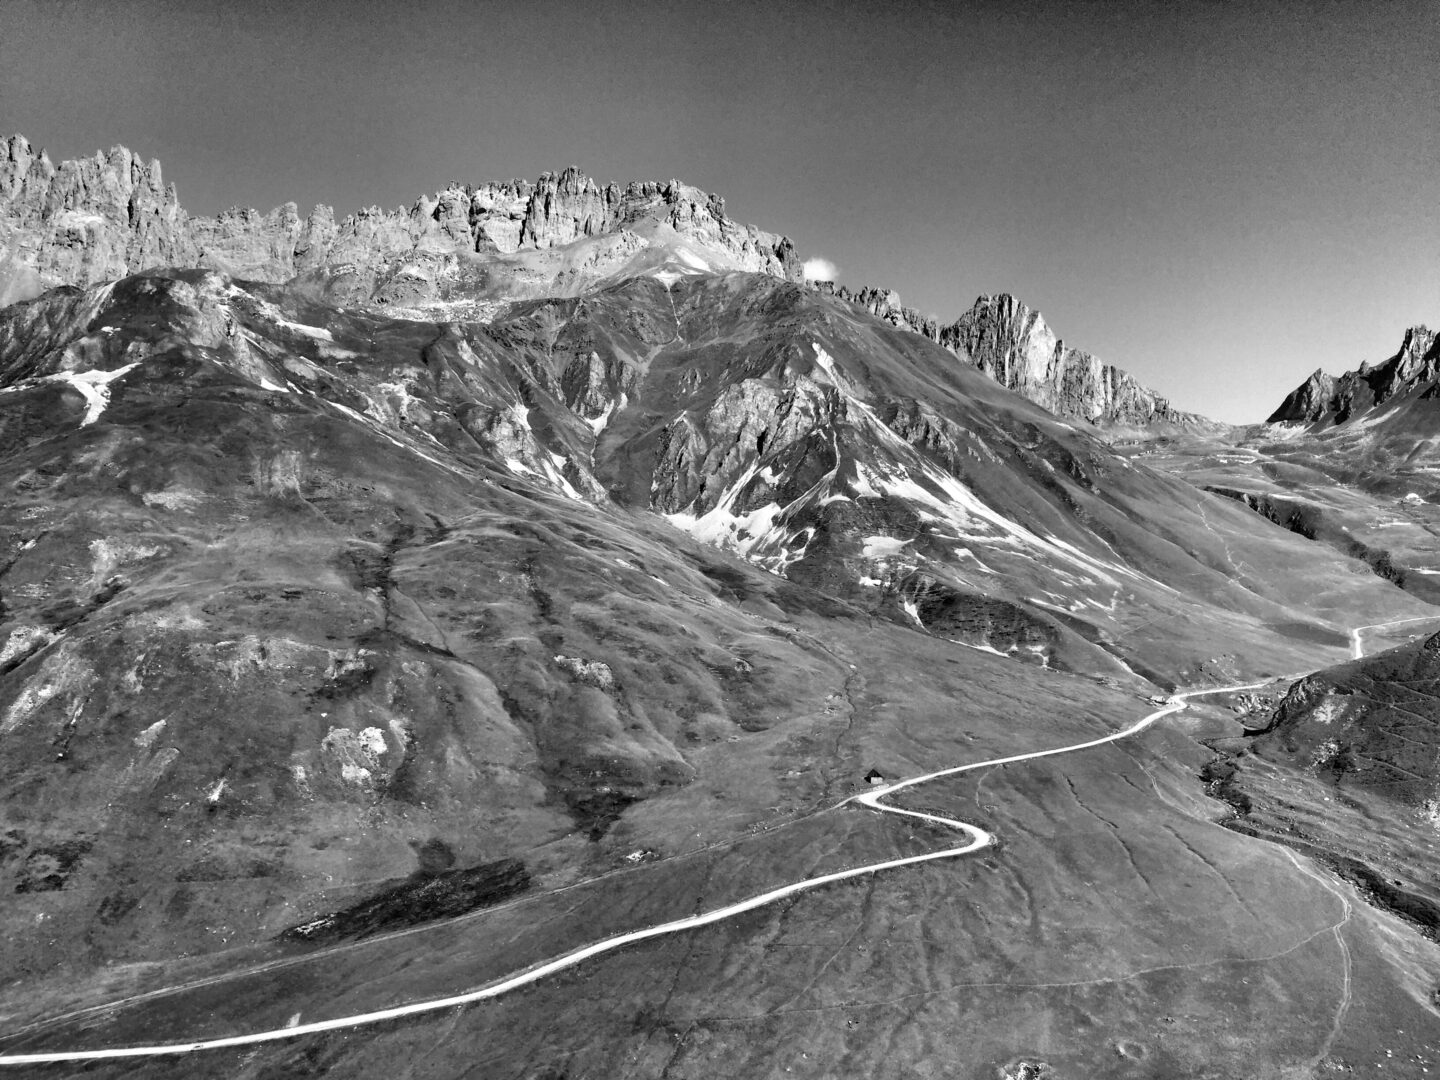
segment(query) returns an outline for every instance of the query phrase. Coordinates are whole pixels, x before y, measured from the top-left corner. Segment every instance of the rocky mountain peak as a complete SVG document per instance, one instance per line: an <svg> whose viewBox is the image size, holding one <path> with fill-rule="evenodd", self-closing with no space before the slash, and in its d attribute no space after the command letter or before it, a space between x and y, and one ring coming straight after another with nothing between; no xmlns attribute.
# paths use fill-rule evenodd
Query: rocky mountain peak
<svg viewBox="0 0 1440 1080"><path fill-rule="evenodd" d="M866 287L853 291L829 281L811 285L819 292L838 297L898 327L915 332L943 346L1001 383L1061 416L1100 424L1210 423L1201 417L1174 409L1166 399L1138 383L1129 374L1079 350L1069 348L1050 330L1042 315L1009 293L982 295L954 324L946 325L905 305L895 290Z"/></svg>
<svg viewBox="0 0 1440 1080"><path fill-rule="evenodd" d="M1319 369L1290 394L1266 422L1327 425L1344 423L1414 391L1429 390L1440 380L1440 335L1423 324L1418 324L1406 330L1398 351L1387 360L1377 363L1363 363L1355 370L1334 378Z"/></svg>
<svg viewBox="0 0 1440 1080"><path fill-rule="evenodd" d="M1038 388L1054 381L1058 359L1067 351L1040 314L1009 294L978 297L970 312L961 316L953 328L958 343L979 367L1006 386Z"/></svg>
<svg viewBox="0 0 1440 1080"><path fill-rule="evenodd" d="M1293 391L1269 418L1268 422L1288 422L1303 421L1306 417L1317 416L1324 412L1335 393L1335 379L1318 367L1308 379ZM1360 375L1367 373L1367 366L1362 366Z"/></svg>
<svg viewBox="0 0 1440 1080"><path fill-rule="evenodd" d="M1424 366L1426 355L1434 345L1437 334L1422 323L1408 329L1405 333L1398 356L1397 376L1402 379L1411 378Z"/></svg>

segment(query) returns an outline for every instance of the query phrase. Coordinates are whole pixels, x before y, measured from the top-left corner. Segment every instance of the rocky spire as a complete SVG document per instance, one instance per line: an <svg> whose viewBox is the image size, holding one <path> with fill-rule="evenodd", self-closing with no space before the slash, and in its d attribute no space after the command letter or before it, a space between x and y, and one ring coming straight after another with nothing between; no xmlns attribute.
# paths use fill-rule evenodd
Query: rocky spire
<svg viewBox="0 0 1440 1080"><path fill-rule="evenodd" d="M23 271L29 271L30 287L63 284L88 285L113 279L150 265L193 265L197 253L186 216L173 186L165 187L159 161L146 162L123 146L55 166L43 151L37 154L22 135L0 141L0 302L11 302Z"/></svg>

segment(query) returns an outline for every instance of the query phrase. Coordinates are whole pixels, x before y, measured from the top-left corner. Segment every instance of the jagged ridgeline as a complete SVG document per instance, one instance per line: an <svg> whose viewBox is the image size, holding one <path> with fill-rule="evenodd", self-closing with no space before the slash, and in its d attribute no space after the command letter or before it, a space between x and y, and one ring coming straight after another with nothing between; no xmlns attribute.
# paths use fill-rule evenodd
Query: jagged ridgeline
<svg viewBox="0 0 1440 1080"><path fill-rule="evenodd" d="M337 220L330 206L319 205L302 219L294 202L264 213L236 208L212 217L191 217L182 207L174 184L165 186L159 161L146 162L124 147L56 165L18 134L0 145L0 241L6 248L0 267L0 302L12 301L58 284L92 285L156 266L211 268L249 280L281 282L298 278L313 283L330 299L345 303L434 301L462 292L468 297L571 294L623 269L654 242L680 237L705 247L721 269L760 272L798 280L801 262L788 239L731 221L722 199L676 181L599 185L573 168L543 175L533 183L517 180L471 186L452 185L406 209L367 208ZM543 255L589 240L567 258Z"/></svg>
<svg viewBox="0 0 1440 1080"><path fill-rule="evenodd" d="M212 218L187 215L174 185L165 185L159 161L147 161L123 147L57 165L19 134L0 143L0 305L29 298L57 284L88 286L159 266L215 269L245 280L302 285L313 298L338 305L374 305L397 317L490 319L507 300L571 295L669 264L684 273L746 271L799 281L802 261L790 239L730 220L723 199L677 181L600 185L573 168L537 179L450 186L403 209L367 208L338 219L325 204L302 216L293 202L264 213L236 207ZM1207 425L1203 418L1180 411L1122 371L1058 340L1039 314L1009 295L983 296L951 326L906 307L892 290L865 288L854 292L825 281L816 287L940 344L1003 384L1063 417L1121 425Z"/></svg>

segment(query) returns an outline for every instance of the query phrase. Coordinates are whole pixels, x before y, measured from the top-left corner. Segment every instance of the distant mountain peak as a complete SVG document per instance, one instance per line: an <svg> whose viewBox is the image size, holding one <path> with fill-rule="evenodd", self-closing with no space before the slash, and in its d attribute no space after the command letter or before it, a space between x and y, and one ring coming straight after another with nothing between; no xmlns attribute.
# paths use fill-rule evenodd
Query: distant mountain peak
<svg viewBox="0 0 1440 1080"><path fill-rule="evenodd" d="M1214 425L1207 418L1177 410L1165 398L1140 384L1129 373L1102 362L1090 354L1067 346L1046 323L1041 313L1009 293L983 294L954 324L946 325L905 305L894 290L865 287L856 291L824 281L814 285L820 291L848 301L898 327L921 334L968 361L1006 387L1030 398L1059 416L1100 424L1131 425L1165 424Z"/></svg>
<svg viewBox="0 0 1440 1080"><path fill-rule="evenodd" d="M1435 331L1422 324L1417 324L1405 330L1399 350L1387 360L1378 363L1364 362L1356 370L1334 377L1318 369L1288 396L1268 419L1267 423L1292 423L1323 426L1339 425L1361 417L1386 403L1416 391L1430 388L1440 380L1440 342Z"/></svg>

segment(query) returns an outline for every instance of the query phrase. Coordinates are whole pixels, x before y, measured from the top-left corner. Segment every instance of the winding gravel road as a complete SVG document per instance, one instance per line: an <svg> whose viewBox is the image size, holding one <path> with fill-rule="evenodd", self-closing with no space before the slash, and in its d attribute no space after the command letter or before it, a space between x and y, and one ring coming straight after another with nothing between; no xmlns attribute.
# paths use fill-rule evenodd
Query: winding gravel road
<svg viewBox="0 0 1440 1080"><path fill-rule="evenodd" d="M1436 616L1424 616L1356 627L1350 630L1351 650L1351 659L1359 659L1363 657L1362 633L1366 630L1385 628L1419 622L1437 622Z"/></svg>
<svg viewBox="0 0 1440 1080"><path fill-rule="evenodd" d="M699 928L837 882L937 860L960 857L990 845L995 837L984 829L966 822L891 806L880 800L926 782L975 770L1082 751L1133 736L1165 717L1185 709L1190 698L1260 688L1282 679L1268 679L1253 683L1177 693L1163 706L1125 729L1084 742L961 765L905 779L849 798L838 805L858 804L880 812L916 819L955 830L966 838L963 844L933 852L874 863L798 881L723 907L608 938L529 968L500 981L465 993L369 1012L228 1037L185 1042L71 1051L0 1054L0 1066L32 1065L180 1055L201 1051L250 1046L434 1012L501 996L598 956L634 943ZM1359 627L1351 631L1353 647L1358 656L1361 631L1418 619Z"/></svg>

